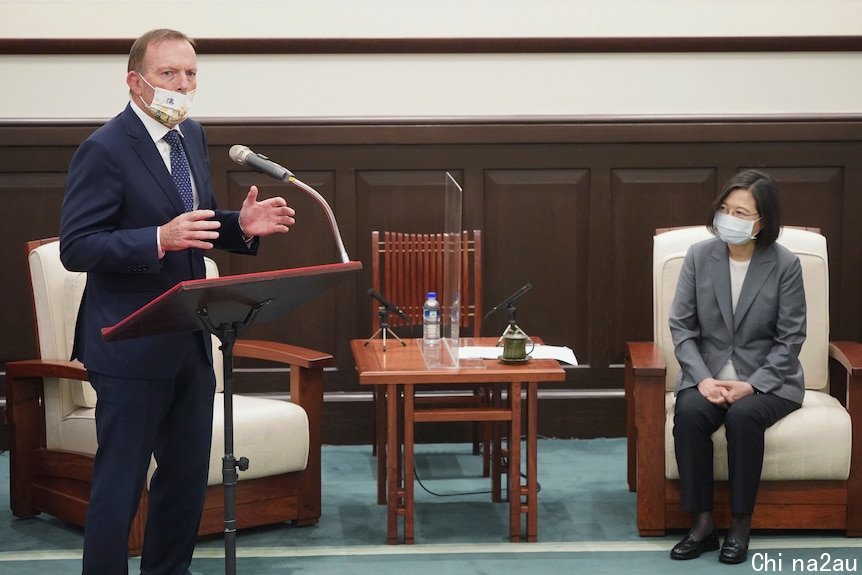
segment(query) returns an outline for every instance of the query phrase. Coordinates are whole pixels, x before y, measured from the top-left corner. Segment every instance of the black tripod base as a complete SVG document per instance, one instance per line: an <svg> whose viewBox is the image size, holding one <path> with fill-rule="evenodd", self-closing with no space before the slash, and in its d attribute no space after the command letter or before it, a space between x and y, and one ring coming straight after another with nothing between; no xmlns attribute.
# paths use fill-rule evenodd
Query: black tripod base
<svg viewBox="0 0 862 575"><path fill-rule="evenodd" d="M366 346L379 335L383 342L382 348L385 353L387 344L387 335L398 341L402 346L406 346L406 344L402 339L389 329L388 324L388 311L385 306L380 306L378 311L380 327L365 341L364 345Z"/></svg>

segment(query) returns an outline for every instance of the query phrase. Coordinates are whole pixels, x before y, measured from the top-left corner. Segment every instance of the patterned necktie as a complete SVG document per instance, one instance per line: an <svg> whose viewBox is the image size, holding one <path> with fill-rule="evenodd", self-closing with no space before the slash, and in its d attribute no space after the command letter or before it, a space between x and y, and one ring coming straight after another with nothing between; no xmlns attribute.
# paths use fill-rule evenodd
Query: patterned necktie
<svg viewBox="0 0 862 575"><path fill-rule="evenodd" d="M193 210L193 195L191 183L190 170L188 161L181 143L181 138L178 132L174 130L170 130L164 137L165 141L170 144L171 174L176 186L185 209L187 212Z"/></svg>

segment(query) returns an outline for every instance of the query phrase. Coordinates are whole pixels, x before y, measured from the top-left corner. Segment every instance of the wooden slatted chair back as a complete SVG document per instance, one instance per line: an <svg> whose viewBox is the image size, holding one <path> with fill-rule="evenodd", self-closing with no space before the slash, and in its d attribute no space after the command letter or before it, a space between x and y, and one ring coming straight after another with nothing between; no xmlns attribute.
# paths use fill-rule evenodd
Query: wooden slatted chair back
<svg viewBox="0 0 862 575"><path fill-rule="evenodd" d="M444 234L425 234L382 231L372 231L372 288L405 312L409 319L405 320L396 314L390 314L388 319L390 327L422 325L422 311L427 292L434 291L441 297L444 284L443 268L446 251L452 247ZM481 231L461 232L460 269L461 325L462 335L479 337L482 311ZM379 328L378 302L372 300L372 331Z"/></svg>

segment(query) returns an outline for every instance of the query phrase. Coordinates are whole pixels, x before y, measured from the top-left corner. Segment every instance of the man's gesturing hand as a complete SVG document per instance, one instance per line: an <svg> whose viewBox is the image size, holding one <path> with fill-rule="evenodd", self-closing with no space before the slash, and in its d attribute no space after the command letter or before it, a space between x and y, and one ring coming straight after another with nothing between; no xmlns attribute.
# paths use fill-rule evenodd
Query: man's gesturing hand
<svg viewBox="0 0 862 575"><path fill-rule="evenodd" d="M159 234L160 244L163 251L177 251L192 248L208 250L213 248L211 241L219 237L218 229L221 223L213 219L216 213L211 210L196 210L182 214L160 227Z"/></svg>
<svg viewBox="0 0 862 575"><path fill-rule="evenodd" d="M251 186L241 209L239 223L244 233L249 237L258 236L265 236L275 233L285 233L289 231L289 227L295 223L294 217L295 211L287 205L286 201L280 197L275 197L257 201L258 191L257 186Z"/></svg>

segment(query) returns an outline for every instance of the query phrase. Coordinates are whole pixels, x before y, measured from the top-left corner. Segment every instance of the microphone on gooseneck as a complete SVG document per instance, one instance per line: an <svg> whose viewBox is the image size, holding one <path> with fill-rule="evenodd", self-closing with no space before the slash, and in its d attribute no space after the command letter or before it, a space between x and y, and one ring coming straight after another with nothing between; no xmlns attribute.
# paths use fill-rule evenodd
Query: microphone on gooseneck
<svg viewBox="0 0 862 575"><path fill-rule="evenodd" d="M272 177L278 180L286 181L295 176L292 172L286 168L270 160L265 156L254 152L246 146L242 145L233 145L229 151L229 155L232 160L240 164L245 165L258 172Z"/></svg>
<svg viewBox="0 0 862 575"><path fill-rule="evenodd" d="M258 172L288 183L301 189L313 198L325 212L342 261L346 263L350 261L344 246L333 211L326 200L314 189L300 180L288 169L270 160L265 156L254 152L245 145L233 145L229 151L229 155L232 160L240 164L245 165Z"/></svg>

